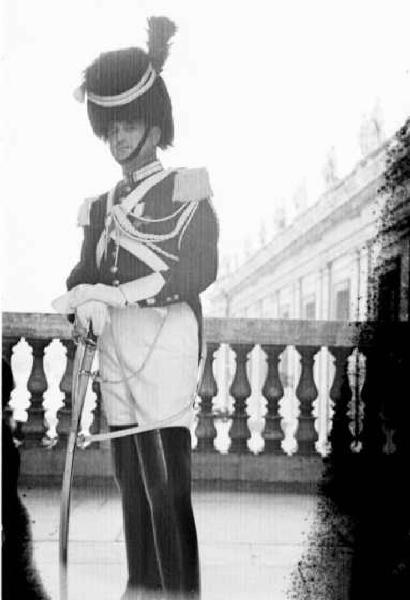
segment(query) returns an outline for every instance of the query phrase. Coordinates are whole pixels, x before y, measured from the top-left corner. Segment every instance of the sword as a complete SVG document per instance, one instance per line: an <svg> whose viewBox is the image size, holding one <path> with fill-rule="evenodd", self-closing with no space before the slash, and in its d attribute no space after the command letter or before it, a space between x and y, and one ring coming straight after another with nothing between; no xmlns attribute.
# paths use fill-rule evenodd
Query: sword
<svg viewBox="0 0 410 600"><path fill-rule="evenodd" d="M90 377L92 365L96 349L96 340L91 327L87 336L79 338L73 366L72 399L72 419L67 444L65 466L62 485L60 512L59 541L59 569L60 591L60 600L68 600L68 574L67 565L70 505L74 458L83 407Z"/></svg>

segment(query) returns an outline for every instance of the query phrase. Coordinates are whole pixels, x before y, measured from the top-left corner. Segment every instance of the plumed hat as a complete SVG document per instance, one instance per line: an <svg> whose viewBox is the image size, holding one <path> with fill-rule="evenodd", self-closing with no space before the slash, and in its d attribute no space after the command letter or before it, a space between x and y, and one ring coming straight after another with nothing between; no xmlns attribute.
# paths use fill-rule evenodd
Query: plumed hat
<svg viewBox="0 0 410 600"><path fill-rule="evenodd" d="M169 41L176 32L176 25L166 17L150 17L148 21L148 52L137 47L133 47L102 53L85 69L83 84L75 91L75 96L79 101L87 100L87 110L92 129L97 136L106 139L109 126L114 121L133 121L141 118L148 127L158 126L161 131L159 146L164 149L172 143L174 135L174 128L171 101L161 74L165 62L169 51Z"/></svg>

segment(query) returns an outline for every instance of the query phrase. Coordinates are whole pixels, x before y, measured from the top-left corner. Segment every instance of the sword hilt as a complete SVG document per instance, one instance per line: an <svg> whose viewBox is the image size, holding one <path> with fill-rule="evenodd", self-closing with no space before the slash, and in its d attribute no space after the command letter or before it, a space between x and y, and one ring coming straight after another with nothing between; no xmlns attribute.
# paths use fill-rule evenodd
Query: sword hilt
<svg viewBox="0 0 410 600"><path fill-rule="evenodd" d="M92 323L90 322L88 331L86 336L84 340L87 345L95 346L97 342L97 337L94 333L93 330Z"/></svg>
<svg viewBox="0 0 410 600"><path fill-rule="evenodd" d="M97 342L97 337L93 331L92 324L90 321L89 327L87 332L78 326L76 322L73 333L73 339L77 344L79 340L89 346L96 346Z"/></svg>

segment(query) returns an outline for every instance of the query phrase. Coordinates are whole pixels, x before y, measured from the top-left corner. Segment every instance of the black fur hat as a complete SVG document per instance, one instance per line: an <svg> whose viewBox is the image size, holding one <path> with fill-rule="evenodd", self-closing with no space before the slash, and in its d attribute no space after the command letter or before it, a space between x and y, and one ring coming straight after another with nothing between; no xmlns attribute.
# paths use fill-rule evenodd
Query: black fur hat
<svg viewBox="0 0 410 600"><path fill-rule="evenodd" d="M171 101L164 82L160 74L169 52L169 41L176 31L176 25L166 17L151 17L148 21L148 52L136 47L103 53L87 67L84 73L84 82L76 92L76 98L82 100L86 95L88 115L94 134L106 140L108 128L113 121L133 121L141 118L148 127L158 126L161 131L159 146L164 149L173 143L174 127Z"/></svg>

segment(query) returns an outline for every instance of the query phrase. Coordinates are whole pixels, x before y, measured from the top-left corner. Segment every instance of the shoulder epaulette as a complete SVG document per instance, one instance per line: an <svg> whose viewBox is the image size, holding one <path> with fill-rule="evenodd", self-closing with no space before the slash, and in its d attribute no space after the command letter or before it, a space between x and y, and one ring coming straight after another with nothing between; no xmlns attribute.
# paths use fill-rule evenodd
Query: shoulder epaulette
<svg viewBox="0 0 410 600"><path fill-rule="evenodd" d="M100 196L95 196L93 197L88 197L84 199L79 209L77 216L77 225L82 227L90 225L90 214L91 206Z"/></svg>
<svg viewBox="0 0 410 600"><path fill-rule="evenodd" d="M177 170L174 182L173 201L182 203L191 202L198 202L203 199L210 198L212 195L212 190L210 185L208 172L207 169L202 167L203 168L181 169Z"/></svg>

